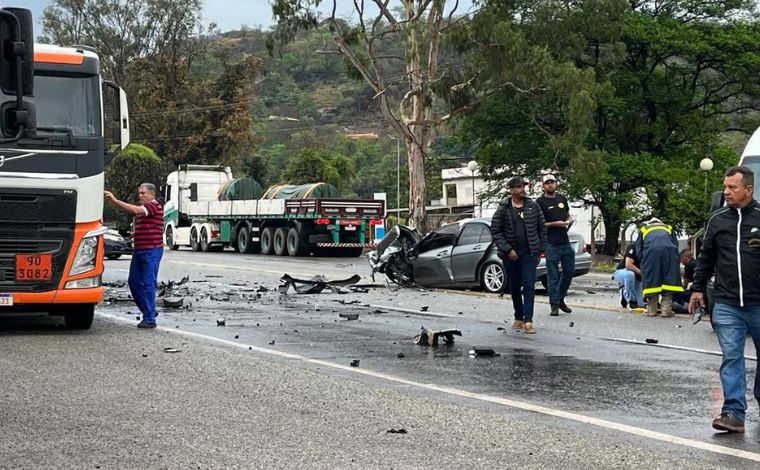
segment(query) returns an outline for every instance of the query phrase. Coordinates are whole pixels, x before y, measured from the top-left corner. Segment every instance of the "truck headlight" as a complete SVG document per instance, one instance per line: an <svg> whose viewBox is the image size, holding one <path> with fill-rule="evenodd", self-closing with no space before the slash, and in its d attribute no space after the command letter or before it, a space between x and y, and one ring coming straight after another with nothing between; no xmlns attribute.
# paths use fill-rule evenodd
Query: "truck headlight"
<svg viewBox="0 0 760 470"><path fill-rule="evenodd" d="M100 275L92 277L73 281L66 282L65 289L78 289L89 288L100 287L102 283L101 276Z"/></svg>
<svg viewBox="0 0 760 470"><path fill-rule="evenodd" d="M95 269L95 265L97 257L98 240L98 236L84 237L80 243L73 263L69 273L70 276L81 274Z"/></svg>

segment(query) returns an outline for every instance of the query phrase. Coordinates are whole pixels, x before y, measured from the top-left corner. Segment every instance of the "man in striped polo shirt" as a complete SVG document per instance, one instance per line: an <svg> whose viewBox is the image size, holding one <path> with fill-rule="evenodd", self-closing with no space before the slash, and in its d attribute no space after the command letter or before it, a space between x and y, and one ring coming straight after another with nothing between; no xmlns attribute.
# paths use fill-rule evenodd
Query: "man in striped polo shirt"
<svg viewBox="0 0 760 470"><path fill-rule="evenodd" d="M163 207L155 198L155 185L148 183L144 183L138 187L138 198L141 205L133 205L117 199L110 191L105 191L105 198L111 203L117 206L126 212L134 215L135 219L134 245L128 283L134 300L142 314L142 319L138 326L140 328L155 328L157 315L156 308L156 291L158 271L163 252Z"/></svg>

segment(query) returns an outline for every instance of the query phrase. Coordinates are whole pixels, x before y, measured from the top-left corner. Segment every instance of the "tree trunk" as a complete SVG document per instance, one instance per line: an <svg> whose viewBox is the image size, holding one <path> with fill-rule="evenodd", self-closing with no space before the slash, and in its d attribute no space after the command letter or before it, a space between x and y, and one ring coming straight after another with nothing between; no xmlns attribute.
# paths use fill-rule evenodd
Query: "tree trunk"
<svg viewBox="0 0 760 470"><path fill-rule="evenodd" d="M425 156L423 150L413 141L407 139L406 144L408 159L409 183L409 215L408 224L415 227L422 233L427 233L428 229L426 215L426 196L427 192L425 174Z"/></svg>
<svg viewBox="0 0 760 470"><path fill-rule="evenodd" d="M616 255L619 241L619 236L622 222L618 216L611 215L604 211L603 208L599 208L602 212L605 230L605 239L603 249L603 254L612 256Z"/></svg>

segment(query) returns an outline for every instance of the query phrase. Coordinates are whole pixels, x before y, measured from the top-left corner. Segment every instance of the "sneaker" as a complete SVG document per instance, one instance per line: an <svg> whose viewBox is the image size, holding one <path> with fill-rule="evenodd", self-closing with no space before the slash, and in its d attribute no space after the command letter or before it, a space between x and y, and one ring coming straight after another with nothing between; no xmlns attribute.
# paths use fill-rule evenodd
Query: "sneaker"
<svg viewBox="0 0 760 470"><path fill-rule="evenodd" d="M142 321L136 326L139 328L144 328L149 329L156 328L156 323L148 323L144 321Z"/></svg>
<svg viewBox="0 0 760 470"><path fill-rule="evenodd" d="M632 310L634 310L640 308L642 308L638 305L637 301L633 300L633 301L628 302L628 308Z"/></svg>
<svg viewBox="0 0 760 470"><path fill-rule="evenodd" d="M745 430L744 422L738 419L737 417L730 413L722 413L720 417L714 419L712 423L712 427L717 430L724 431L731 433L743 433Z"/></svg>
<svg viewBox="0 0 760 470"><path fill-rule="evenodd" d="M621 308L626 308L629 304L624 295L624 291L622 288L619 290L620 298L620 305L623 307Z"/></svg>
<svg viewBox="0 0 760 470"><path fill-rule="evenodd" d="M525 322L524 325L524 329L526 334L535 334L537 331L532 322Z"/></svg>
<svg viewBox="0 0 760 470"><path fill-rule="evenodd" d="M559 305L559 309L563 311L565 313L572 313L572 309L566 304L564 300L562 300Z"/></svg>
<svg viewBox="0 0 760 470"><path fill-rule="evenodd" d="M522 329L524 326L524 321L520 320L514 320L512 327L513 329L518 330Z"/></svg>
<svg viewBox="0 0 760 470"><path fill-rule="evenodd" d="M551 310L549 315L552 316L559 316L558 306L554 305L551 305Z"/></svg>

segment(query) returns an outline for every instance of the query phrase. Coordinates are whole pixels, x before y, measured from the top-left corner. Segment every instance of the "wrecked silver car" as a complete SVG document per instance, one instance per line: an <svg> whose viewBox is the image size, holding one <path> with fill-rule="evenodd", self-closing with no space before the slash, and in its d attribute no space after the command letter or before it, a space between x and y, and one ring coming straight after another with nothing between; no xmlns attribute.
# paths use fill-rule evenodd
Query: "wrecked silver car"
<svg viewBox="0 0 760 470"><path fill-rule="evenodd" d="M378 243L377 249L367 254L373 273L384 273L391 282L409 285L413 284L432 287L452 287L467 288L478 287L487 292L501 293L505 284L505 270L491 239L490 219L468 219L440 227L423 237L413 228L397 225ZM591 266L591 259L581 234L569 233L570 242L576 252L574 277L589 273ZM538 267L537 280L546 286L546 263L542 256Z"/></svg>

